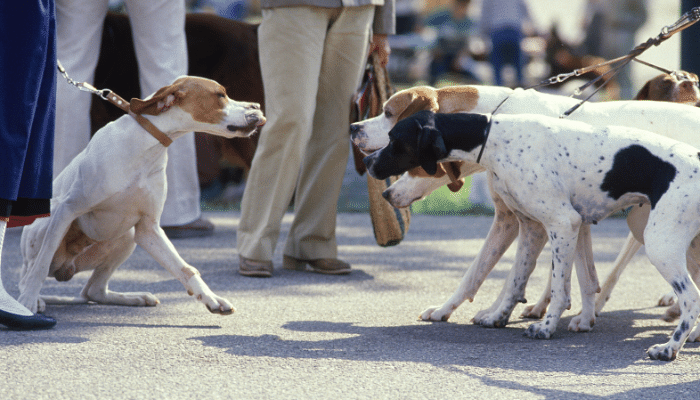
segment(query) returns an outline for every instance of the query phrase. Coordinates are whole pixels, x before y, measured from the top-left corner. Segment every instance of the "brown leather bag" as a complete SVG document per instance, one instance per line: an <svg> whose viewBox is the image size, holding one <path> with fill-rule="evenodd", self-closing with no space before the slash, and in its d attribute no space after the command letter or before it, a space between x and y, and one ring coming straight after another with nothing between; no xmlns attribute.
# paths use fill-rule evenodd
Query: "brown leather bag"
<svg viewBox="0 0 700 400"><path fill-rule="evenodd" d="M367 179L370 213L375 239L378 245L384 247L396 245L402 241L409 228L411 214L410 207L399 209L394 207L382 197L382 192L398 179L398 176L393 176L385 180L378 180L367 174ZM356 122L382 114L383 103L392 95L393 91L386 69L381 66L375 54L370 54L366 70L361 84L354 97L351 122ZM356 169L361 176L367 171L362 161L363 155L353 144L353 150Z"/></svg>

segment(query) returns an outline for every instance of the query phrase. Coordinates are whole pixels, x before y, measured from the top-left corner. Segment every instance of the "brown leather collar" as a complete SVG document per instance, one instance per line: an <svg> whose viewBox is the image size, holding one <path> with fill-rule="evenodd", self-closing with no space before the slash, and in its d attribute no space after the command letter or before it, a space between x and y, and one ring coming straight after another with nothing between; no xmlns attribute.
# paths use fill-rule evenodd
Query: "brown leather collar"
<svg viewBox="0 0 700 400"><path fill-rule="evenodd" d="M130 103L122 98L114 92L108 91L110 92L102 97L104 98L127 113L135 119L139 124L142 127L161 143L164 147L168 147L174 141L160 130L147 119L141 115L133 113L130 108Z"/></svg>

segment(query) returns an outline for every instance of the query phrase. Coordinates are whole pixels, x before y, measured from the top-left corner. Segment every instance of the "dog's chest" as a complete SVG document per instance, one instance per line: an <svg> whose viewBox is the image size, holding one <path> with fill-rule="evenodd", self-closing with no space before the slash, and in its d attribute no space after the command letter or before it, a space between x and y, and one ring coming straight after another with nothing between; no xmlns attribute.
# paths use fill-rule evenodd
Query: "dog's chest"
<svg viewBox="0 0 700 400"><path fill-rule="evenodd" d="M145 216L159 219L165 198L165 186L163 180L157 174L149 176L140 176L123 186L123 190L118 191L105 198L78 218L80 226L84 233L94 240L101 241L115 238L120 236L130 229Z"/></svg>

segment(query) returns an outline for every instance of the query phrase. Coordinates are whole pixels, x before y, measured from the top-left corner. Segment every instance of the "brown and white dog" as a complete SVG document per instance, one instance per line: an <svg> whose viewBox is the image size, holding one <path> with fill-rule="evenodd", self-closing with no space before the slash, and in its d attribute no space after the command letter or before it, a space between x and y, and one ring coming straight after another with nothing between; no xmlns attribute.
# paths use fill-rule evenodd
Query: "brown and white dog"
<svg viewBox="0 0 700 400"><path fill-rule="evenodd" d="M108 290L108 282L114 271L131 255L137 243L184 285L187 292L205 305L212 313L231 314L234 310L230 302L211 291L195 268L182 259L159 225L159 221L166 195L166 147L148 132L130 115L124 115L98 131L88 145L54 180L50 217L41 219L24 228L21 239L22 264L19 301L33 312L43 311L46 302L73 303L95 302L105 304L140 306L154 306L160 301L151 293L117 293ZM230 99L222 86L212 80L186 76L161 89L146 100L132 99L131 112L144 116L172 141L192 130L228 138L249 136L266 122L258 104L238 102ZM68 280L77 272L95 270L77 299L40 297L40 289L47 276L63 281Z"/></svg>
<svg viewBox="0 0 700 400"><path fill-rule="evenodd" d="M698 87L699 83L698 77L696 74L684 71L674 71L670 74L664 73L657 76L648 81L637 94L634 99L637 100L644 100L663 101L679 103L691 105L696 105L700 99L700 95Z"/></svg>
<svg viewBox="0 0 700 400"><path fill-rule="evenodd" d="M491 113L498 107L498 113L520 114L525 113L558 116L577 104L577 100L566 97L540 93L533 90L511 89L499 87L469 86L438 89L419 87L398 92L385 103L385 114L354 124L351 128L353 141L367 154L384 147L388 142L388 131L408 109L424 109L442 112L470 112ZM491 189L495 207L495 218L482 249L468 270L458 289L446 303L439 307L431 307L422 313L421 319L434 321L447 320L453 311L467 299L472 300L486 276L520 232L519 249L515 264L525 282L547 240L540 227L522 223ZM694 129L700 122L700 111L676 104L622 101L593 104L587 102L567 118L597 125L623 125L645 129L699 146L700 142ZM590 237L581 232L583 254L579 254L580 266L579 276L588 277L582 288L584 299L582 313L572 320L569 328L573 330L590 330L595 321L594 294L599 290L590 248ZM385 196L394 206L405 207L452 180L447 177L431 178L412 170L386 191ZM516 302L522 299L522 290L509 289L508 299L500 297L490 308L477 313L473 322L487 326L504 326ZM539 318L544 314L548 299L544 298L536 306L525 310L524 315ZM462 177L477 172L478 165L462 165ZM646 216L631 212L630 217L640 219L639 227L646 225ZM698 97L697 86L682 85L694 96ZM446 105L445 110L441 107L443 98ZM627 242L636 240L631 236Z"/></svg>

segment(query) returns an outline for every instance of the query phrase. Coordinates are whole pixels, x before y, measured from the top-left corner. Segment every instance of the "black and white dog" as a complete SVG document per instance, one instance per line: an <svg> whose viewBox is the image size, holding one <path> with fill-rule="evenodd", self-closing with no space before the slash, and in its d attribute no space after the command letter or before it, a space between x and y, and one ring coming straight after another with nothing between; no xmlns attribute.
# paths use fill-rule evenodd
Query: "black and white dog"
<svg viewBox="0 0 700 400"><path fill-rule="evenodd" d="M644 234L647 256L674 289L681 306L681 319L669 342L651 347L647 352L652 359L673 360L695 325L700 311L700 295L686 268L686 251L700 230L700 152L692 146L645 131L622 127L594 127L584 123L535 115L436 114L430 111L422 111L397 123L389 134L390 140L387 146L365 158L369 173L379 180L421 165L429 174L435 171L437 162L459 161L481 165L491 176L494 190L521 219L538 221L545 227L552 246L552 302L543 321L532 324L525 333L528 337L547 339L554 333L562 313L570 304L570 276L580 228L596 223L615 211L636 204L650 204L652 209Z"/></svg>

